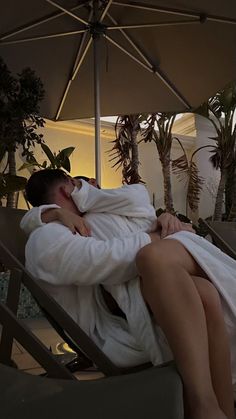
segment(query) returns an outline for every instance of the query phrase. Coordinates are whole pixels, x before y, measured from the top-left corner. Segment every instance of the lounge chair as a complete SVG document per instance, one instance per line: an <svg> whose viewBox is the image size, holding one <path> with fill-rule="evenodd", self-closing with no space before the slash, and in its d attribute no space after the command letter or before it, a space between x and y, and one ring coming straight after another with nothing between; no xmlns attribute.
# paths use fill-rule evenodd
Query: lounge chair
<svg viewBox="0 0 236 419"><path fill-rule="evenodd" d="M114 389L123 388L122 379L124 379L124 388L127 384L127 392L131 392L133 398L136 389L131 385L136 379L145 382L151 376L155 387L155 397L153 396L153 403L159 403L159 398L163 401L165 406L159 408L164 414L160 414L159 410L152 412L159 412L161 418L183 419L182 383L173 363L165 364L159 367L152 367L148 364L130 368L119 368L113 364L63 309L49 296L35 279L24 267L24 249L26 238L19 227L19 222L25 211L5 208L0 208L0 260L11 272L8 295L6 304L0 303L0 323L3 327L0 345L0 362L6 365L10 365L12 342L13 338L17 340L46 371L48 377L56 379L66 379L75 380L74 376L65 366L60 364L50 351L46 348L30 330L23 321L17 318L16 314L19 297L19 293L21 282L30 291L46 315L52 326L68 344L74 350L80 355L81 353L91 360L106 377L116 376L114 383ZM10 384L21 379L17 372L12 372L10 368L2 370L7 377L9 375ZM30 401L32 397L31 384L36 378L29 378L19 372L22 376L22 380L26 383L26 394L28 390ZM101 385L101 392L105 391L111 394L112 386L108 387L110 382ZM52 412L47 416L41 412L41 417L54 417L60 418L65 416ZM68 400L70 392L66 392L64 385L60 384L63 389L59 390L68 395L62 400ZM53 395L51 399L60 404L60 395ZM146 417L145 409L139 416L137 408L136 418ZM99 385L92 382L91 387L95 393ZM80 390L77 394L76 404L80 413L80 401L77 400ZM110 414L114 419L116 406L114 401L114 411ZM84 400L92 400L92 395L87 395ZM24 418L31 417L26 415L23 406L21 406L24 412ZM81 383L82 387L87 388L88 384ZM36 396L35 406L40 403ZM169 398L169 403L164 402L165 397ZM0 370L0 385L3 376ZM137 374L133 380L132 376L135 371ZM36 387L43 382L35 382ZM102 413L98 417L105 418ZM86 414L87 418L94 417ZM75 388L71 394L75 395ZM89 410L94 411L91 405ZM10 413L8 417L14 418ZM42 381L42 376L37 378ZM46 384L46 388L51 384ZM2 394L0 386L1 399ZM163 397L163 388L165 393Z"/></svg>
<svg viewBox="0 0 236 419"><path fill-rule="evenodd" d="M77 381L49 379L30 375L0 364L0 404L1 418L6 419L64 419L68 417L92 419L147 419L183 419L183 406L181 402L182 392L181 382L176 379L176 372L173 365L163 368L150 368L140 373L89 381Z"/></svg>
<svg viewBox="0 0 236 419"><path fill-rule="evenodd" d="M236 260L236 222L216 221L207 221L200 218L198 223L204 227L206 233L210 235L214 244L231 257Z"/></svg>

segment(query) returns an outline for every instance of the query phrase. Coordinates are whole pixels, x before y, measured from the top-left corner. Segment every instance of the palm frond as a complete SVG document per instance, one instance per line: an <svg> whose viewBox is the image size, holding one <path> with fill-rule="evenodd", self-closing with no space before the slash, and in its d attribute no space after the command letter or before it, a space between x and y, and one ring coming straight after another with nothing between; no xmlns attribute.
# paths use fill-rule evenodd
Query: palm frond
<svg viewBox="0 0 236 419"><path fill-rule="evenodd" d="M108 151L109 155L109 162L113 162L112 168L116 168L116 170L122 167L122 182L127 184L140 183L144 183L141 178L139 174L138 168L140 164L138 157L138 143L137 138L138 134L141 130L140 125L144 117L144 116L140 114L134 115L125 115L118 117L115 125L116 139L110 143L113 144L111 149Z"/></svg>
<svg viewBox="0 0 236 419"><path fill-rule="evenodd" d="M200 194L204 183L204 179L199 175L199 171L195 162L191 161L189 165L188 175L189 181L188 180L187 197L187 201L189 206L192 211L196 211L198 208L198 206L200 198Z"/></svg>
<svg viewBox="0 0 236 419"><path fill-rule="evenodd" d="M188 175L189 170L189 166L186 154L184 154L174 160L172 160L172 171L177 177L180 181L187 177Z"/></svg>
<svg viewBox="0 0 236 419"><path fill-rule="evenodd" d="M217 149L214 153L209 159L215 169L218 170L221 166L221 153L219 149Z"/></svg>

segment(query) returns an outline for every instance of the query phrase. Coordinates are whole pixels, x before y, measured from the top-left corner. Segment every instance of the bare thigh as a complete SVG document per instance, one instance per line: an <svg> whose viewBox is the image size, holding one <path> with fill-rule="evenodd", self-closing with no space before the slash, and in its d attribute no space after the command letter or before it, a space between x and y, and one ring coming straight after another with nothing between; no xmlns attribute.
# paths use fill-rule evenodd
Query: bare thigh
<svg viewBox="0 0 236 419"><path fill-rule="evenodd" d="M175 266L177 270L179 266L184 269L190 275L190 279L194 281L196 287L201 297L201 290L204 294L205 285L201 283L206 281L205 280L209 279L206 274L185 247L181 243L174 239L166 239L160 241L156 243L152 243L142 248L139 252L137 256L137 266L139 263L144 258L145 263L149 266L152 264L157 272L160 270L165 271L165 267ZM141 276L140 281L140 285L142 294L150 312L151 312L150 308L147 302L143 285L143 281ZM145 278L145 283L149 279Z"/></svg>
<svg viewBox="0 0 236 419"><path fill-rule="evenodd" d="M158 242L151 243L140 250L137 255L137 265L139 265L139 261L141 258L141 264L143 257L147 264L152 264L156 267L157 271L159 266L161 270L164 266L179 266L186 270L189 275L194 276L199 276L207 279L207 275L198 264L182 243L174 239L165 239Z"/></svg>

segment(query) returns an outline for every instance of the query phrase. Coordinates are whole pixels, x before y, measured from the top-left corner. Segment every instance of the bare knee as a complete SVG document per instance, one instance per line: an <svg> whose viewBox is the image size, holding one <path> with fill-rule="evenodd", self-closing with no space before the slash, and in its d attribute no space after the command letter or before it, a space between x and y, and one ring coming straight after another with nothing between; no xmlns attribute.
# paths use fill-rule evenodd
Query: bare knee
<svg viewBox="0 0 236 419"><path fill-rule="evenodd" d="M201 275L202 273L199 267L195 261L189 253L181 243L175 240L166 239L168 240L161 240L156 243L152 243L142 248L138 253L136 257L136 263L140 273L145 269L155 266L160 272L162 269L173 268L177 269L182 268L186 271L191 275Z"/></svg>
<svg viewBox="0 0 236 419"><path fill-rule="evenodd" d="M141 248L138 252L136 256L136 262L137 266L143 266L143 264L145 264L153 260L154 257L155 259L156 253L156 249L152 242L149 244Z"/></svg>
<svg viewBox="0 0 236 419"><path fill-rule="evenodd" d="M168 264L170 267L171 261L169 257L168 257L164 248L165 246L164 247L160 241L160 244L152 243L149 244L140 249L136 256L136 264L139 271L141 275L146 272L152 270L156 269L160 272L163 266L165 268Z"/></svg>

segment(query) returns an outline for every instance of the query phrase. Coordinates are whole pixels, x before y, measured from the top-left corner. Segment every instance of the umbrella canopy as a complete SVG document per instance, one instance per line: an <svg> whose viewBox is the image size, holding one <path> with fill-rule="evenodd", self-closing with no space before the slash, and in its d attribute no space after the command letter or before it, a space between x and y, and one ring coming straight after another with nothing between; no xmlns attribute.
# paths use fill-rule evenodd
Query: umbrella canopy
<svg viewBox="0 0 236 419"><path fill-rule="evenodd" d="M56 120L64 120L96 116L98 121L99 116L161 111L184 111L196 107L228 82L232 81L236 75L236 5L235 0L170 0L115 1L111 0L95 0L91 1L71 0L9 0L1 6L0 25L0 53L11 70L16 72L29 65L43 81L46 93L41 109L42 116ZM94 112L94 95L96 107Z"/></svg>

